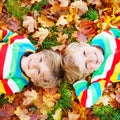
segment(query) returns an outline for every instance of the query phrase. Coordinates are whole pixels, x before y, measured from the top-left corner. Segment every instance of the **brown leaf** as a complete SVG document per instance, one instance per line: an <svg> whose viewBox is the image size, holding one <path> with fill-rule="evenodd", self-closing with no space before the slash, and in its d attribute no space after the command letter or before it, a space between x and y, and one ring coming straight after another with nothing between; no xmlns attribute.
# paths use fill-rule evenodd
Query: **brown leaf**
<svg viewBox="0 0 120 120"><path fill-rule="evenodd" d="M15 32L16 31L20 28L20 24L22 24L19 22L21 21L16 18L9 18L7 21L7 25L8 29L9 29Z"/></svg>
<svg viewBox="0 0 120 120"><path fill-rule="evenodd" d="M15 108L10 104L4 104L3 107L0 108L0 118L4 118L7 119L14 115L14 110Z"/></svg>

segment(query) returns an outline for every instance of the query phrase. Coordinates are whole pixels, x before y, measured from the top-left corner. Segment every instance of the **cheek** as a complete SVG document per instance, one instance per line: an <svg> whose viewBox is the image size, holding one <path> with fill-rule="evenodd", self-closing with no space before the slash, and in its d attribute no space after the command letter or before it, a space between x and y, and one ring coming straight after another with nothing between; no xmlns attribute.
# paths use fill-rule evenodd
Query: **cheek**
<svg viewBox="0 0 120 120"><path fill-rule="evenodd" d="M36 72L32 70L31 70L26 73L28 77L29 77L33 79L34 79L36 75Z"/></svg>

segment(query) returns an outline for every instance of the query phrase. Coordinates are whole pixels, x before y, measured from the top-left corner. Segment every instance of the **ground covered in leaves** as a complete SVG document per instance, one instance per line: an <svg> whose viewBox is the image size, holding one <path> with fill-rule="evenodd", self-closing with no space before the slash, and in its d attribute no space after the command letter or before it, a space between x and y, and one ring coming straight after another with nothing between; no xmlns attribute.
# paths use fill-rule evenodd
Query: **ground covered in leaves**
<svg viewBox="0 0 120 120"><path fill-rule="evenodd" d="M37 50L48 49L52 49L62 52L63 48L71 42L76 41L80 42L81 41L90 42L93 37L104 29L107 29L111 26L116 25L120 25L120 0L0 0L0 28L7 28L13 31L23 35L29 38L35 46ZM72 87L66 81L59 86L52 89L46 89L38 88L34 87L31 83L21 92L11 96L3 95L0 96L0 120L109 120L120 120L120 83L115 84L110 86L104 91L103 95L94 106L88 109L82 107L76 98Z"/></svg>

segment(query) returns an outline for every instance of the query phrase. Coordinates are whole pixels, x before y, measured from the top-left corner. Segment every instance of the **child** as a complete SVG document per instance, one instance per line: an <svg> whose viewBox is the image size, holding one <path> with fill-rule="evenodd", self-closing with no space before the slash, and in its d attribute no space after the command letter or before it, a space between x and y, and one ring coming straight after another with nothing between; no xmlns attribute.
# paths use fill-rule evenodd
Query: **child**
<svg viewBox="0 0 120 120"><path fill-rule="evenodd" d="M117 28L110 28L110 30L106 30L94 37L92 41L91 46L89 44L85 43L77 43L77 42L69 44L65 51L63 60L62 65L63 68L65 72L65 76L69 81L70 83L74 83L73 86L75 90L76 95L82 105L86 107L90 107L96 103L99 98L102 94L105 87L114 82L120 82L120 27L115 27ZM90 85L85 79L85 78L92 73L91 81Z"/></svg>
<svg viewBox="0 0 120 120"><path fill-rule="evenodd" d="M25 38L22 36L12 32L8 30L0 30L0 41L3 41L1 42L0 43L0 94L11 94L22 91L22 90L29 82L30 79L32 81L34 85L43 87L44 88L49 88L55 86L60 83L60 78L62 74L62 70L60 65L61 61L61 56L57 53L50 50L44 50L37 53L35 53L35 49L33 44L26 38Z"/></svg>

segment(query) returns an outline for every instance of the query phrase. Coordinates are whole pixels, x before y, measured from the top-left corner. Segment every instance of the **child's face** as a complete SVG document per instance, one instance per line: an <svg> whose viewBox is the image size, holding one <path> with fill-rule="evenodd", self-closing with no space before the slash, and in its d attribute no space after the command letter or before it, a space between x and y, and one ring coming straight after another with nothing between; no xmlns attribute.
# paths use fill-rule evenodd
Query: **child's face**
<svg viewBox="0 0 120 120"><path fill-rule="evenodd" d="M49 64L46 58L46 56L42 51L38 53L34 53L28 56L29 57L25 57L22 59L24 59L22 63L21 61L23 71L24 71L29 78L31 78L31 81L35 84L40 84L41 81L41 84L44 77L45 72L46 73L50 73L50 69L48 68L48 64Z"/></svg>
<svg viewBox="0 0 120 120"><path fill-rule="evenodd" d="M90 74L92 73L99 68L99 67L103 61L104 57L103 56L102 50L99 50L98 48L91 46L88 44L84 44L80 49L72 54L74 59L75 59L75 62L78 63L80 70L84 73Z"/></svg>

